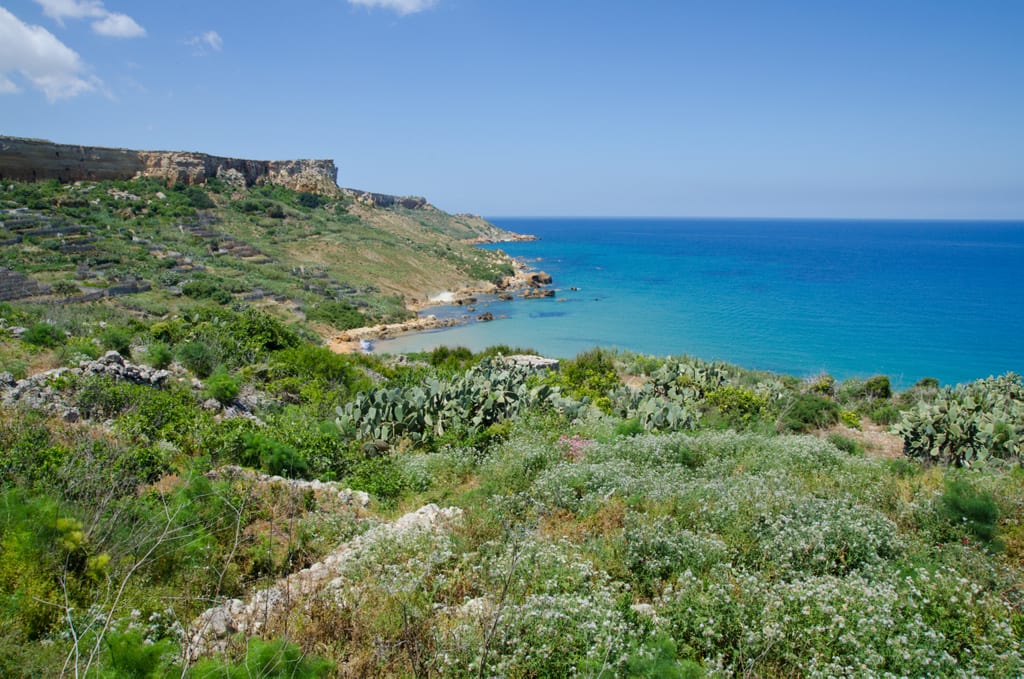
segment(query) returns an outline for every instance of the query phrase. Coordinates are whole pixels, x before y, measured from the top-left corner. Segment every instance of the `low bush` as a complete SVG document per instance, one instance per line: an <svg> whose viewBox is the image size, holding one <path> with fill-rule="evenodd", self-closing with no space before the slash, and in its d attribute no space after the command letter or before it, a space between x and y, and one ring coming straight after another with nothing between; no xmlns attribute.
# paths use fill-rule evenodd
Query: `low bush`
<svg viewBox="0 0 1024 679"><path fill-rule="evenodd" d="M235 377L229 374L225 371L217 371L210 375L206 382L205 389L208 396L215 399L222 404L227 404L233 401L238 395L240 391L240 381Z"/></svg>
<svg viewBox="0 0 1024 679"><path fill-rule="evenodd" d="M218 358L213 350L208 344L198 341L190 341L179 346L177 352L178 360L189 370L202 380L209 377L214 371L218 364Z"/></svg>
<svg viewBox="0 0 1024 679"><path fill-rule="evenodd" d="M795 432L806 432L827 427L837 423L839 419L840 409L838 405L829 399L817 395L813 393L801 393L793 396L784 408L780 417L779 427L782 431Z"/></svg>
<svg viewBox="0 0 1024 679"><path fill-rule="evenodd" d="M326 199L319 194L307 192L297 192L295 203L300 206L311 209L317 208L326 203Z"/></svg>
<svg viewBox="0 0 1024 679"><path fill-rule="evenodd" d="M946 482L945 488L940 500L940 510L942 515L951 525L965 528L969 533L989 546L998 547L999 543L996 537L998 528L999 509L991 493L978 490L964 479L951 479Z"/></svg>
<svg viewBox="0 0 1024 679"><path fill-rule="evenodd" d="M427 359L431 366L450 374L462 372L469 368L474 362L475 356L471 350L462 346L451 348L445 345L442 345L429 352Z"/></svg>
<svg viewBox="0 0 1024 679"><path fill-rule="evenodd" d="M827 440L838 449L851 455L862 457L865 453L863 446L855 440L849 437L836 433L832 433L827 436Z"/></svg>
<svg viewBox="0 0 1024 679"><path fill-rule="evenodd" d="M293 478L300 478L306 475L308 468L307 462L294 447L282 443L261 433L243 434L243 463L250 466L259 467L268 474L277 475Z"/></svg>
<svg viewBox="0 0 1024 679"><path fill-rule="evenodd" d="M84 338L72 338L66 343L59 347L57 351L57 355L61 363L65 365L76 366L81 360L94 360L100 356L102 352L101 347L91 340Z"/></svg>
<svg viewBox="0 0 1024 679"><path fill-rule="evenodd" d="M116 351L123 356L131 358L131 351L132 333L127 328L111 326L102 330L99 335L99 339L102 347L106 350L111 350Z"/></svg>
<svg viewBox="0 0 1024 679"><path fill-rule="evenodd" d="M34 346L46 348L54 348L62 344L66 341L66 335L64 331L57 327L49 323L43 322L38 322L29 327L22 336L22 340L27 343Z"/></svg>
<svg viewBox="0 0 1024 679"><path fill-rule="evenodd" d="M310 306L305 309L305 313L308 320L316 322L324 322L339 330L344 330L361 327L367 324L367 318L354 306L344 301L325 301Z"/></svg>
<svg viewBox="0 0 1024 679"><path fill-rule="evenodd" d="M204 279L190 281L181 287L182 293L187 296L196 299L209 299L221 304L229 304L232 300L232 296L223 287L212 281Z"/></svg>
<svg viewBox="0 0 1024 679"><path fill-rule="evenodd" d="M167 343L158 341L150 344L147 348L145 355L145 360L147 364L156 369L165 369L170 365L174 358L174 354L171 348Z"/></svg>
<svg viewBox="0 0 1024 679"><path fill-rule="evenodd" d="M725 385L708 392L705 396L706 402L715 409L726 425L731 427L742 428L746 427L758 420L767 412L768 402L767 397L756 394L748 388Z"/></svg>
<svg viewBox="0 0 1024 679"><path fill-rule="evenodd" d="M282 640L263 641L257 638L250 638L247 644L243 656L235 662L219 658L210 658L202 660L192 667L186 675L189 679L248 679L256 677L268 679L314 679L325 676L333 668L330 663L314 655L306 654L295 644Z"/></svg>
<svg viewBox="0 0 1024 679"><path fill-rule="evenodd" d="M870 410L869 417L874 423L884 425L891 425L897 422L900 418L900 412L893 404L885 404Z"/></svg>

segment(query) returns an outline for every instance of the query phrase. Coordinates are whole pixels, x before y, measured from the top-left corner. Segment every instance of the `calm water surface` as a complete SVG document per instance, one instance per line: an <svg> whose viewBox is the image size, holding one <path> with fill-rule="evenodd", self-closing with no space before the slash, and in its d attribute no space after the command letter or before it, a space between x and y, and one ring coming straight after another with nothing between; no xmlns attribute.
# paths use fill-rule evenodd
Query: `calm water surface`
<svg viewBox="0 0 1024 679"><path fill-rule="evenodd" d="M500 343L536 349L547 355L568 357L598 345L658 355L685 354L802 376L824 371L841 378L886 373L902 388L927 375L951 384L1009 371L1024 372L1024 222L981 222L532 218L495 218L491 221L509 230L537 234L541 241L496 246L552 274L558 293L556 299L481 302L476 312L491 311L502 320L410 336L376 344L380 352L416 351L444 344L480 349ZM466 310L440 308L427 313L462 314Z"/></svg>

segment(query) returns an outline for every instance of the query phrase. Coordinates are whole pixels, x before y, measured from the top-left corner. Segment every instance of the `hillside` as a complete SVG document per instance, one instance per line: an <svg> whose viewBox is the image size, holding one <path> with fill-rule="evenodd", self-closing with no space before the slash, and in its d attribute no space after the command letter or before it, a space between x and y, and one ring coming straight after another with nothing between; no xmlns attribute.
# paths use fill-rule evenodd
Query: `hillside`
<svg viewBox="0 0 1024 679"><path fill-rule="evenodd" d="M340 189L328 195L297 191L268 183L240 189L215 178L200 186L165 185L151 178L120 181L7 183L0 190L0 265L7 271L0 299L28 298L55 304L107 297L113 304L151 316L161 316L179 309L183 296L271 307L288 319L318 321L324 333L361 324L406 318L409 307L437 292L499 280L513 271L509 258L473 247L466 241L514 238L478 217L448 214L425 203L409 209L397 202L385 207L363 199L364 193ZM361 310L362 319L346 312Z"/></svg>

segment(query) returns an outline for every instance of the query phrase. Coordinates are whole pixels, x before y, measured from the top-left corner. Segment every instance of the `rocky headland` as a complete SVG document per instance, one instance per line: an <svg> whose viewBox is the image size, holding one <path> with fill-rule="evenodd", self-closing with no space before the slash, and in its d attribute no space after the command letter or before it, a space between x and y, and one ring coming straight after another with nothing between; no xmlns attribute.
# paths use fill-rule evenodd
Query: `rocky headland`
<svg viewBox="0 0 1024 679"><path fill-rule="evenodd" d="M168 184L201 184L215 178L237 186L252 186L265 183L284 186L292 190L331 194L338 194L337 168L332 159L271 161L230 158L195 152L171 151L152 151L60 144L45 140L0 136L0 180L35 181L55 179L63 183L82 181L127 180L142 177L153 178Z"/></svg>

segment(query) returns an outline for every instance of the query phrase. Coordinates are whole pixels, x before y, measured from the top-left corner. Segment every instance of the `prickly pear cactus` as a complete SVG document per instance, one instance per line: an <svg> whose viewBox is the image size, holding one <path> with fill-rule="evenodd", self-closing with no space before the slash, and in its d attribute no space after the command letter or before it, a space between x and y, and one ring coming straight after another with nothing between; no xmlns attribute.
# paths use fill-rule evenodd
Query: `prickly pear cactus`
<svg viewBox="0 0 1024 679"><path fill-rule="evenodd" d="M1008 373L999 377L992 377L953 388L945 388L930 402L920 402L912 409L903 413L901 420L893 428L903 438L905 454L918 459L962 466L968 466L991 457L1019 460L1024 452L1024 387L1018 374Z"/></svg>

